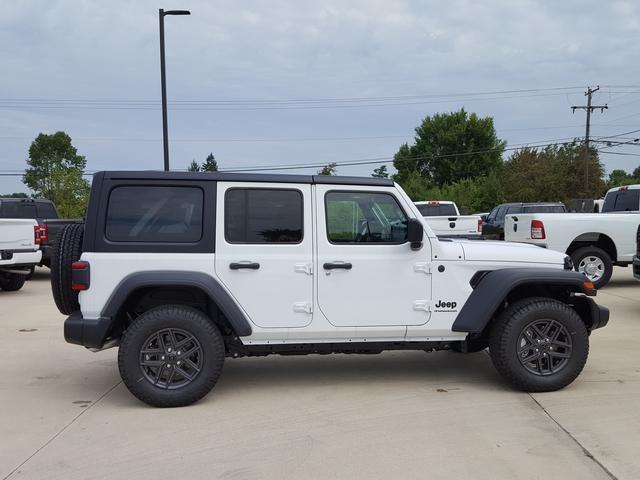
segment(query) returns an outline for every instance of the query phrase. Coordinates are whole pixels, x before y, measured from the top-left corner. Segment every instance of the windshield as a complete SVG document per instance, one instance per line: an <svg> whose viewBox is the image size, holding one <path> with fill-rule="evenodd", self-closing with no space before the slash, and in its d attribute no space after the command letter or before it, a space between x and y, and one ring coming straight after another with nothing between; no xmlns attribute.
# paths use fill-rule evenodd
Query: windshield
<svg viewBox="0 0 640 480"><path fill-rule="evenodd" d="M630 189L626 190L620 190L608 193L605 198L604 204L602 209L602 213L608 212L631 211L638 211L640 208L640 189Z"/></svg>
<svg viewBox="0 0 640 480"><path fill-rule="evenodd" d="M454 204L419 204L415 205L423 216L457 216L457 213Z"/></svg>

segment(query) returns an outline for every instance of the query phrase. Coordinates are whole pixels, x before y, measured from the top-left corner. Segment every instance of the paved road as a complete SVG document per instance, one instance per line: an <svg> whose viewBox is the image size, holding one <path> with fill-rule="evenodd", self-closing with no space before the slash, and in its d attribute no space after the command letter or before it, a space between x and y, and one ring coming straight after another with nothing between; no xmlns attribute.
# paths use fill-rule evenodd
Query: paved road
<svg viewBox="0 0 640 480"><path fill-rule="evenodd" d="M640 348L640 284L634 281L629 270L617 269L611 284L599 294L599 301L612 309L610 326L593 334L588 365L577 381L560 392L531 395L510 391L496 374L486 353L475 354L395 352L374 356L317 356L228 360L220 383L210 395L194 407L168 410L148 408L130 395L119 380L114 349L95 354L62 340L62 316L57 313L49 292L48 277L43 269L18 293L0 292L0 348L3 354L0 369L0 479L105 479L188 478L253 479L271 478L338 479L374 478L441 479L640 479Z"/></svg>

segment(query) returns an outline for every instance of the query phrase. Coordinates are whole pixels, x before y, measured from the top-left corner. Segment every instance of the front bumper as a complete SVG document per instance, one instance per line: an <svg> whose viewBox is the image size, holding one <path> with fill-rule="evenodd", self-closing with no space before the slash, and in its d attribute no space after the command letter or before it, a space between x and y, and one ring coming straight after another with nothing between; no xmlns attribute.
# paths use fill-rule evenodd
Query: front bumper
<svg viewBox="0 0 640 480"><path fill-rule="evenodd" d="M606 326L609 320L610 313L608 308L597 304L593 298L583 295L575 295L572 302L576 311L585 321L589 326L589 330L594 330Z"/></svg>
<svg viewBox="0 0 640 480"><path fill-rule="evenodd" d="M104 345L113 322L111 317L101 317L97 319L85 319L80 311L75 311L64 321L64 337L67 342L70 343L84 346L88 348L101 349Z"/></svg>
<svg viewBox="0 0 640 480"><path fill-rule="evenodd" d="M633 269L633 273L635 278L639 280L640 280L640 257L636 255L636 256L633 257L633 263L632 261Z"/></svg>

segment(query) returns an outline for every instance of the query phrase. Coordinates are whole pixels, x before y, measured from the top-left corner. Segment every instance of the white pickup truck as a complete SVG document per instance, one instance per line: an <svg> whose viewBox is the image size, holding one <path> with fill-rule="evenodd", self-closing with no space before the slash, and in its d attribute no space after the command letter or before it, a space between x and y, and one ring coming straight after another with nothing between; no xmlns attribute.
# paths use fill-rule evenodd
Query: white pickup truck
<svg viewBox="0 0 640 480"><path fill-rule="evenodd" d="M31 219L0 219L0 290L9 291L19 290L23 286L28 275L36 265L40 263L42 253L39 249L40 239L40 228L35 220Z"/></svg>
<svg viewBox="0 0 640 480"><path fill-rule="evenodd" d="M630 213L615 212L598 214L580 213L519 214L507 216L505 226L505 241L522 242L533 244L570 255L577 271L583 273L599 288L607 284L611 277L614 265L627 266L632 263L636 248L636 236L640 223L640 213Z"/></svg>
<svg viewBox="0 0 640 480"><path fill-rule="evenodd" d="M482 225L482 218L478 215L461 215L457 206L453 201L423 201L414 203L435 234L439 237L445 237L480 238Z"/></svg>

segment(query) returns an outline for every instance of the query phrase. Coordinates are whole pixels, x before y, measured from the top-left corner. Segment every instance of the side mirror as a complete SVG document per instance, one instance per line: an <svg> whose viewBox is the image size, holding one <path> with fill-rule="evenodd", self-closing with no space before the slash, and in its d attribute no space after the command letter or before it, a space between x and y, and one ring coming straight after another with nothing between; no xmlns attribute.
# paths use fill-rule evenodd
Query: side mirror
<svg viewBox="0 0 640 480"><path fill-rule="evenodd" d="M409 218L407 226L407 237L410 244L412 250L419 250L422 246L422 244L424 233L423 225L419 220L414 218Z"/></svg>

